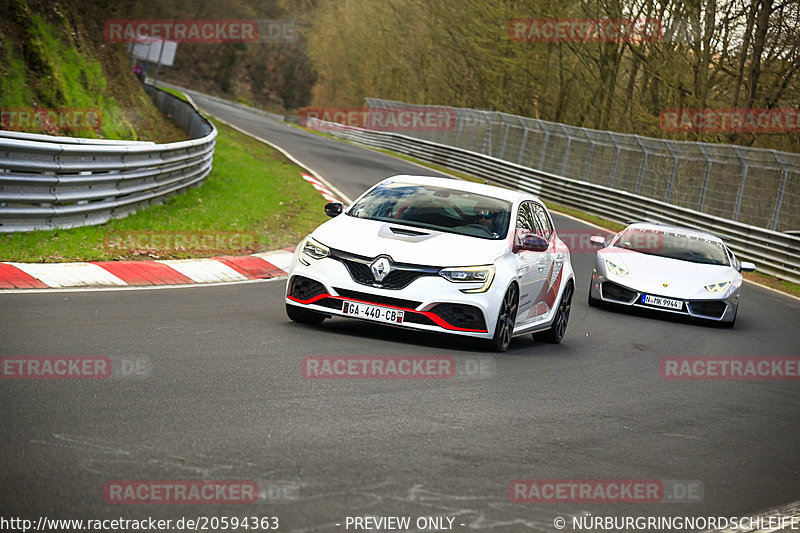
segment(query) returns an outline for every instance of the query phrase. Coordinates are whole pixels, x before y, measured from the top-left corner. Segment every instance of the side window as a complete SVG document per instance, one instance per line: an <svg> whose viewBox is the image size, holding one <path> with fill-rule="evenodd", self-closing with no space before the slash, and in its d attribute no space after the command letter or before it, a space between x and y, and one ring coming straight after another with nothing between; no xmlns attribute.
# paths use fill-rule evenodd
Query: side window
<svg viewBox="0 0 800 533"><path fill-rule="evenodd" d="M544 207L536 203L531 203L534 215L538 223L541 237L546 240L549 240L553 232L553 227L548 215L545 210Z"/></svg>
<svg viewBox="0 0 800 533"><path fill-rule="evenodd" d="M536 225L529 207L529 202L524 202L520 204L517 218L514 243L517 246L521 245L525 235L536 230Z"/></svg>

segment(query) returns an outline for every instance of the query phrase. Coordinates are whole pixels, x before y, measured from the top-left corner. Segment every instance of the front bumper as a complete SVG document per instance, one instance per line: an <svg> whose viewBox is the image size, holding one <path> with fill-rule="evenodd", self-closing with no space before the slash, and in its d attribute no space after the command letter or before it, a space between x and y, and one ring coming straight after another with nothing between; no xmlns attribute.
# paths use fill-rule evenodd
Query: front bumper
<svg viewBox="0 0 800 533"><path fill-rule="evenodd" d="M486 293L464 294L458 289L469 288L475 285L454 283L438 275L428 275L418 276L400 289L391 289L376 287L356 282L358 273L351 272L352 266L334 258L323 258L306 266L295 259L291 266L286 288L286 303L329 315L358 318L343 312L343 302L365 303L404 311L402 323L390 323L378 320L374 323L413 329L491 339L500 304L491 304L502 300L495 295L497 279Z"/></svg>
<svg viewBox="0 0 800 533"><path fill-rule="evenodd" d="M715 297L711 294L706 298L684 298L643 290L623 283L616 279L612 280L594 271L589 295L594 299L611 304L674 314L715 322L732 322L736 316L739 300L738 290L723 297ZM681 310L649 304L644 302L645 295L674 300L678 300L682 303Z"/></svg>

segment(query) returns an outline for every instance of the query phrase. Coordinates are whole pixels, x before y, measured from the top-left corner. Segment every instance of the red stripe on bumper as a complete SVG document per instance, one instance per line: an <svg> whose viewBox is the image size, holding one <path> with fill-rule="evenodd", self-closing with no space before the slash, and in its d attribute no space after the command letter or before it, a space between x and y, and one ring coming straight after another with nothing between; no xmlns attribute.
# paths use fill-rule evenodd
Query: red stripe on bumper
<svg viewBox="0 0 800 533"><path fill-rule="evenodd" d="M400 310L406 312L419 314L427 317L444 329L454 331L486 333L489 330L481 329L460 328L450 324L434 313L427 311L417 311L417 310L376 303L338 296L331 295L326 293L311 298L307 300L301 300L291 296L286 296L291 300L303 304L311 304L323 298L332 298L344 301L348 301L370 305Z"/></svg>

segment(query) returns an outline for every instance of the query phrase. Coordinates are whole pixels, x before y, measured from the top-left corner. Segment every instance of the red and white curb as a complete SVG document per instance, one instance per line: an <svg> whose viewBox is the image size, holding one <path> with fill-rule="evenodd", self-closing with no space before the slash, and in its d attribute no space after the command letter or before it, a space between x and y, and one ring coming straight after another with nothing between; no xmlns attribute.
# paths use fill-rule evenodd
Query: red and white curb
<svg viewBox="0 0 800 533"><path fill-rule="evenodd" d="M290 248L244 256L224 256L200 259L148 261L120 261L64 263L0 263L0 289L19 289L93 287L114 287L199 284L247 281L285 276L293 254Z"/></svg>
<svg viewBox="0 0 800 533"><path fill-rule="evenodd" d="M341 202L329 188L319 180L306 173L301 173L302 177L307 181L329 202Z"/></svg>

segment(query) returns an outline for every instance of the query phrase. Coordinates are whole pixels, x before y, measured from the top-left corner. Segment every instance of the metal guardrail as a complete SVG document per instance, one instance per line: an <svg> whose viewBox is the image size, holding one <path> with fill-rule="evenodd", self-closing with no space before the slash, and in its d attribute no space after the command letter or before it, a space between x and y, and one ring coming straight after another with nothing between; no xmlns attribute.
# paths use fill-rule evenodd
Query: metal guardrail
<svg viewBox="0 0 800 533"><path fill-rule="evenodd" d="M584 128L498 112L463 108L447 108L453 113L452 127L406 132L408 136L427 140L480 153L513 163L578 180L604 186L715 216L778 231L800 230L800 154L726 144L677 141ZM366 98L368 108L377 110L384 109L442 110L441 106L414 105L395 101Z"/></svg>
<svg viewBox="0 0 800 533"><path fill-rule="evenodd" d="M472 175L515 189L522 189L533 193L545 200L593 214L616 222L625 223L631 219L652 220L696 228L713 233L723 238L739 257L757 263L759 271L800 284L800 237L753 226L601 185L537 170L490 156L396 133L367 130L333 123L321 123L321 127L332 135L371 147L387 149Z"/></svg>
<svg viewBox="0 0 800 533"><path fill-rule="evenodd" d="M146 142L72 138L5 131L0 131L0 233L75 227L102 224L113 218L121 218L147 206L162 203L167 197L201 184L211 169L217 129L188 103L168 93L147 85L145 89L157 107L187 133L189 140L165 144Z"/></svg>

